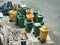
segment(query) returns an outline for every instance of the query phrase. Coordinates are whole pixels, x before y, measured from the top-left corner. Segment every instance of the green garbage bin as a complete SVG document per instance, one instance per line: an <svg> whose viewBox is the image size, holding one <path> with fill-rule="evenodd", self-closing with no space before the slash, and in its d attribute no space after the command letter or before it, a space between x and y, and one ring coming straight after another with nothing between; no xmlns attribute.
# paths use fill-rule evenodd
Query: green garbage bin
<svg viewBox="0 0 60 45"><path fill-rule="evenodd" d="M25 16L23 15L19 15L17 16L18 18L18 22L20 27L24 27Z"/></svg>
<svg viewBox="0 0 60 45"><path fill-rule="evenodd" d="M29 33L33 30L32 29L33 24L32 20L26 20L26 26L25 31Z"/></svg>
<svg viewBox="0 0 60 45"><path fill-rule="evenodd" d="M18 11L22 14L24 14L24 10L23 7L19 7L21 8L18 8Z"/></svg>
<svg viewBox="0 0 60 45"><path fill-rule="evenodd" d="M33 21L36 22L38 21L36 19L38 14L38 10L36 9L34 10L33 11L34 18Z"/></svg>
<svg viewBox="0 0 60 45"><path fill-rule="evenodd" d="M37 15L37 22L40 22L40 24L43 20L43 15Z"/></svg>
<svg viewBox="0 0 60 45"><path fill-rule="evenodd" d="M31 9L28 7L23 7L23 13L26 17L26 9Z"/></svg>
<svg viewBox="0 0 60 45"><path fill-rule="evenodd" d="M26 16L26 9L31 9L28 7L20 7L18 10L21 14Z"/></svg>
<svg viewBox="0 0 60 45"><path fill-rule="evenodd" d="M36 23L32 24L34 25L34 30L33 35L34 33L35 37L39 36L40 32L39 27L40 29L41 25L40 23Z"/></svg>
<svg viewBox="0 0 60 45"><path fill-rule="evenodd" d="M18 25L19 25L18 19L18 15L20 15L20 13L18 11L15 15L15 24Z"/></svg>

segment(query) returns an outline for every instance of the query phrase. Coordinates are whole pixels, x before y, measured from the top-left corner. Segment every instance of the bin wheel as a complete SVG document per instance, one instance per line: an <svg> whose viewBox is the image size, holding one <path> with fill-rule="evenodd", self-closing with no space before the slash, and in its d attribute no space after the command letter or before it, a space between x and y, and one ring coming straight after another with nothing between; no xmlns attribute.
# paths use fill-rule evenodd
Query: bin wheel
<svg viewBox="0 0 60 45"><path fill-rule="evenodd" d="M43 41L41 41L41 43L45 43L47 41L45 40Z"/></svg>
<svg viewBox="0 0 60 45"><path fill-rule="evenodd" d="M35 37L37 37L36 34Z"/></svg>
<svg viewBox="0 0 60 45"><path fill-rule="evenodd" d="M33 33L34 35L34 32Z"/></svg>
<svg viewBox="0 0 60 45"><path fill-rule="evenodd" d="M14 22L11 20L9 20L9 22Z"/></svg>
<svg viewBox="0 0 60 45"><path fill-rule="evenodd" d="M40 40L39 36L38 39L39 40Z"/></svg>

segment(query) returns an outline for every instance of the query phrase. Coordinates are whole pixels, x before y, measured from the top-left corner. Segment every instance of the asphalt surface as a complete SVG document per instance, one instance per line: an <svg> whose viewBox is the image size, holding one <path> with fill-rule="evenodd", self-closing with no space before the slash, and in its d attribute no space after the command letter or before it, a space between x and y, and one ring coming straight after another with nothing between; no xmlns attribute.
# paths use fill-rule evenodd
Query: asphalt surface
<svg viewBox="0 0 60 45"><path fill-rule="evenodd" d="M56 43L50 45L60 45L60 24L59 26L60 22L60 0L10 0L14 3L23 4L25 4L33 9L38 9L40 11L40 15L41 13L44 17L44 19L45 25L50 29L50 33L51 39ZM48 45L48 44L47 43L47 45Z"/></svg>

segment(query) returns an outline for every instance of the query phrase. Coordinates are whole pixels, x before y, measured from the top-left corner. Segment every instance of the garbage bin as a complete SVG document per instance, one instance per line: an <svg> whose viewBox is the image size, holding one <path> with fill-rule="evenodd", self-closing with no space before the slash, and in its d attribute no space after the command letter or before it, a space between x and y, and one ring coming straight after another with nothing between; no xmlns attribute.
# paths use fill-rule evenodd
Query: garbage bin
<svg viewBox="0 0 60 45"><path fill-rule="evenodd" d="M30 13L32 12L31 9L26 9L26 15L32 14Z"/></svg>
<svg viewBox="0 0 60 45"><path fill-rule="evenodd" d="M25 31L29 33L33 30L32 29L33 24L32 20L26 20L26 26Z"/></svg>
<svg viewBox="0 0 60 45"><path fill-rule="evenodd" d="M23 15L19 15L17 16L18 18L19 26L22 27L24 27L25 16Z"/></svg>
<svg viewBox="0 0 60 45"><path fill-rule="evenodd" d="M26 9L31 9L28 7L21 7L18 9L21 14L26 16Z"/></svg>
<svg viewBox="0 0 60 45"><path fill-rule="evenodd" d="M19 25L18 18L17 16L21 14L18 12L15 14L15 24L18 25Z"/></svg>
<svg viewBox="0 0 60 45"><path fill-rule="evenodd" d="M36 22L38 21L36 19L38 14L38 10L36 9L34 10L33 11L34 18L33 21Z"/></svg>
<svg viewBox="0 0 60 45"><path fill-rule="evenodd" d="M40 22L40 24L43 20L43 16L41 15L37 15L37 22Z"/></svg>
<svg viewBox="0 0 60 45"><path fill-rule="evenodd" d="M9 11L10 17L10 21L15 21L15 15L16 11L12 10Z"/></svg>
<svg viewBox="0 0 60 45"><path fill-rule="evenodd" d="M14 4L14 10L17 11L18 11L18 4Z"/></svg>
<svg viewBox="0 0 60 45"><path fill-rule="evenodd" d="M42 26L40 29L39 27L40 31L40 37L39 35L41 43L45 42L47 37L47 35L49 31L49 30L46 26Z"/></svg>
<svg viewBox="0 0 60 45"><path fill-rule="evenodd" d="M25 15L25 11L24 11L23 7L21 7L17 10L23 15Z"/></svg>
<svg viewBox="0 0 60 45"><path fill-rule="evenodd" d="M34 16L33 14L29 14L25 16L27 17L25 18L32 20L33 20Z"/></svg>
<svg viewBox="0 0 60 45"><path fill-rule="evenodd" d="M40 29L41 25L40 23L34 23L34 30L33 35L34 33L35 37L39 36L40 32L39 27Z"/></svg>

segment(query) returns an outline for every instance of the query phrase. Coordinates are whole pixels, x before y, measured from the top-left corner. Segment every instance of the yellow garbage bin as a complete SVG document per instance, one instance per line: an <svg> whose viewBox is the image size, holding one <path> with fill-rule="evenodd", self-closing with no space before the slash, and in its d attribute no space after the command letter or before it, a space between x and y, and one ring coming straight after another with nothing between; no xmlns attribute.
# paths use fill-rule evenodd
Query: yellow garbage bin
<svg viewBox="0 0 60 45"><path fill-rule="evenodd" d="M42 27L38 29L40 29L40 37L39 35L40 39L40 40L42 43L46 41L47 35L49 31L49 29L45 26Z"/></svg>
<svg viewBox="0 0 60 45"><path fill-rule="evenodd" d="M18 11L18 5L16 4L14 4L14 10L17 11Z"/></svg>
<svg viewBox="0 0 60 45"><path fill-rule="evenodd" d="M33 20L34 16L33 14L28 14L30 15L26 15L27 19L29 19Z"/></svg>
<svg viewBox="0 0 60 45"><path fill-rule="evenodd" d="M26 15L32 14L30 13L32 12L31 9L26 9Z"/></svg>
<svg viewBox="0 0 60 45"><path fill-rule="evenodd" d="M10 21L14 21L15 19L15 15L16 11L12 10L9 11L10 17Z"/></svg>
<svg viewBox="0 0 60 45"><path fill-rule="evenodd" d="M26 15L27 19L32 19L33 21L34 16L31 10L32 9L26 9Z"/></svg>

